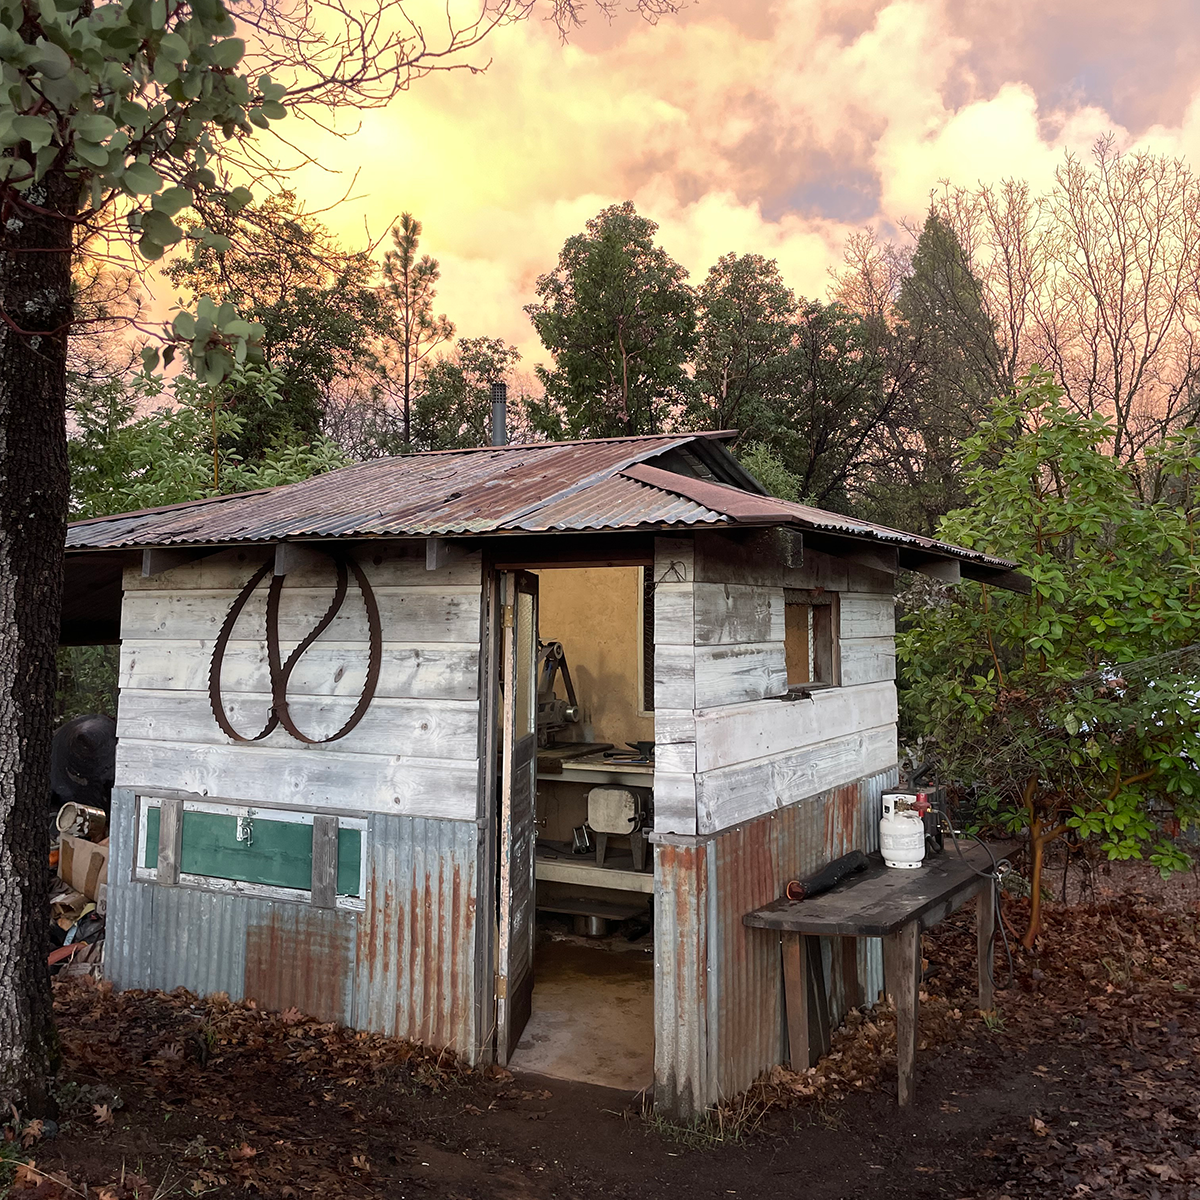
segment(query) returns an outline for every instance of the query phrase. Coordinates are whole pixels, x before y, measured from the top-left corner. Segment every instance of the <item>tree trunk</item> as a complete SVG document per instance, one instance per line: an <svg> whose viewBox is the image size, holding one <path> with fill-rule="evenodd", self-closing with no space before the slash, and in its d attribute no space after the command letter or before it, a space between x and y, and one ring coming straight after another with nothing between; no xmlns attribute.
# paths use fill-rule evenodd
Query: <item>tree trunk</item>
<svg viewBox="0 0 1200 1200"><path fill-rule="evenodd" d="M21 204L9 204L1 214L4 235L0 250L0 957L0 1103L16 1103L24 1115L34 1116L52 1111L49 1083L58 1062L48 967L49 767L61 601L63 551L69 487L65 419L65 343L73 309L71 291L72 214L78 187L60 175L52 175L24 196L37 207L67 215L50 217Z"/></svg>

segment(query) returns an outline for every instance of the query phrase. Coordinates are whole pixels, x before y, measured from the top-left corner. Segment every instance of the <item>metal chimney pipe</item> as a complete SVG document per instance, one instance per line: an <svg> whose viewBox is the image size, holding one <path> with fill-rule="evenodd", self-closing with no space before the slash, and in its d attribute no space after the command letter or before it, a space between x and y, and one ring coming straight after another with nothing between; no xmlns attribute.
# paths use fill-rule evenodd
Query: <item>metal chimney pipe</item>
<svg viewBox="0 0 1200 1200"><path fill-rule="evenodd" d="M505 382L499 381L491 383L492 412L491 441L492 446L503 446L507 444L506 414L507 410L507 387Z"/></svg>

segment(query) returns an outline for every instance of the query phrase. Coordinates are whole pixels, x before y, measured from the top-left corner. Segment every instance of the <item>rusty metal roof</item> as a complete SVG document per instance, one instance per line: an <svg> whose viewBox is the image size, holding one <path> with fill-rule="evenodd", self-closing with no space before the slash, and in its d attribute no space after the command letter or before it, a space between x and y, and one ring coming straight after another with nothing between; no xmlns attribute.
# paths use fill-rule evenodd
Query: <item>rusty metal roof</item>
<svg viewBox="0 0 1200 1200"><path fill-rule="evenodd" d="M176 546L205 546L302 538L461 536L563 531L642 530L687 526L787 525L832 536L887 543L912 552L974 564L987 573L1013 571L1014 564L966 549L765 495L721 444L730 433L607 439L423 453L372 460L291 485L72 523L67 538L68 551Z"/></svg>
<svg viewBox="0 0 1200 1200"><path fill-rule="evenodd" d="M930 553L1005 571L1015 571L1015 563L973 550L795 502L749 492L720 483L678 475L647 464L635 464L622 473L649 485L668 489L721 513L739 523L764 524L792 524L831 535L888 543L911 550L924 550Z"/></svg>
<svg viewBox="0 0 1200 1200"><path fill-rule="evenodd" d="M613 480L622 468L705 438L683 435L474 449L378 459L325 474L300 483L192 504L72 523L68 533L67 549L135 547L265 541L301 537L466 535L532 529L573 528L577 529L628 528L657 524L663 515L668 523L724 519L676 496L624 479L586 503L581 494Z"/></svg>

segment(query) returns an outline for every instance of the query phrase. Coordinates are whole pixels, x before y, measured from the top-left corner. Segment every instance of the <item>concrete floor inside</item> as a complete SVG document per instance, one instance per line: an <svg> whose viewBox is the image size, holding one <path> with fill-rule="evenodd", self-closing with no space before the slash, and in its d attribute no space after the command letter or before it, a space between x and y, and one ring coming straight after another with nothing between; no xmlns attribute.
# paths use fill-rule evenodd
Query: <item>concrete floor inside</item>
<svg viewBox="0 0 1200 1200"><path fill-rule="evenodd" d="M647 947L612 939L590 943L583 938L559 937L539 941L535 951L535 981L531 1016L509 1066L516 1070L637 1092L652 1085L654 1052L653 954Z"/></svg>

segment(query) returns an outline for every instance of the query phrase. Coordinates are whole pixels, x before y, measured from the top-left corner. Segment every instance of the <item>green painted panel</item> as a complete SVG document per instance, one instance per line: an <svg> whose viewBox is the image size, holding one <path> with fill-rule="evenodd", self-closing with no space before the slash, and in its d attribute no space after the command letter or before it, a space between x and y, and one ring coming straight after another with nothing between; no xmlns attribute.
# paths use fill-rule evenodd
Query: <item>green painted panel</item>
<svg viewBox="0 0 1200 1200"><path fill-rule="evenodd" d="M160 821L160 809L156 807L146 807L146 837L144 851L144 868L153 869L157 868Z"/></svg>
<svg viewBox="0 0 1200 1200"><path fill-rule="evenodd" d="M272 886L307 890L311 888L312 852L312 826L253 817L250 844L236 840L237 818L226 814L184 811L180 869L183 873ZM338 830L337 894L357 897L360 893L362 831L342 828ZM160 815L158 807L147 809L144 867L151 869L157 867Z"/></svg>
<svg viewBox="0 0 1200 1200"><path fill-rule="evenodd" d="M360 830L339 828L338 833L337 894L342 895L356 896L360 895L361 851L362 835Z"/></svg>
<svg viewBox="0 0 1200 1200"><path fill-rule="evenodd" d="M183 815L180 868L181 873L234 880L278 887L305 889L311 888L312 850L312 826L271 820L256 816L251 819L251 838L249 842L236 840L237 818L231 815L185 810Z"/></svg>

